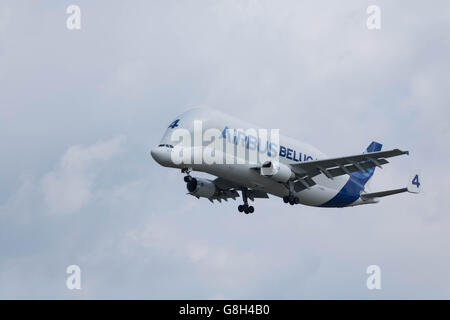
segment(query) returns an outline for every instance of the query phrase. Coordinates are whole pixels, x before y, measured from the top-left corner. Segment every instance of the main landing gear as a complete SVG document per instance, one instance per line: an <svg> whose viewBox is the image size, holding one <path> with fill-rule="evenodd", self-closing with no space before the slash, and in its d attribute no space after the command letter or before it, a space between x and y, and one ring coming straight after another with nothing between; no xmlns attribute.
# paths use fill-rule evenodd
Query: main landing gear
<svg viewBox="0 0 450 320"><path fill-rule="evenodd" d="M248 205L247 188L243 188L242 191L242 195L244 202L244 204L238 206L238 210L239 212L243 212L246 214L253 213L254 211L254 207Z"/></svg>
<svg viewBox="0 0 450 320"><path fill-rule="evenodd" d="M289 195L283 197L283 202L285 203L289 203L290 205L299 204L299 202L300 202L298 197L294 196L294 183L291 181L288 182L289 191Z"/></svg>
<svg viewBox="0 0 450 320"><path fill-rule="evenodd" d="M283 198L283 202L285 203L289 203L290 205L299 204L299 198L292 195L288 195L290 196L284 196Z"/></svg>

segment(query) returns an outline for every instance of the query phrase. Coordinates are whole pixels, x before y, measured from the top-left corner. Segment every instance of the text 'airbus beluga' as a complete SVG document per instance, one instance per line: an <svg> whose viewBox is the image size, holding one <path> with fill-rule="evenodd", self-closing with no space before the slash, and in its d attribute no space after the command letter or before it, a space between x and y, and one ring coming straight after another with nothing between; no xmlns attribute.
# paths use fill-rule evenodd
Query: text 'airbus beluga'
<svg viewBox="0 0 450 320"><path fill-rule="evenodd" d="M195 108L184 113L171 122L159 145L150 152L152 156L161 166L179 168L186 175L184 178L189 194L199 198L208 198L211 202L238 198L241 191L243 204L238 206L239 212L254 213L254 206L249 206L248 201L257 198L269 198L268 194L281 197L285 203L292 205L300 203L306 205L320 207L343 207L375 203L382 197L405 192L419 193L420 189L419 174L413 173L406 188L375 192L368 192L366 185L371 178L376 167L381 167L388 163L387 158L410 153L397 149L381 151L382 144L375 142L371 142L364 153L336 158L328 158L314 147L279 134L278 130L267 130L211 109L203 108ZM191 171L198 171L208 173L217 177L213 180L190 176Z"/></svg>

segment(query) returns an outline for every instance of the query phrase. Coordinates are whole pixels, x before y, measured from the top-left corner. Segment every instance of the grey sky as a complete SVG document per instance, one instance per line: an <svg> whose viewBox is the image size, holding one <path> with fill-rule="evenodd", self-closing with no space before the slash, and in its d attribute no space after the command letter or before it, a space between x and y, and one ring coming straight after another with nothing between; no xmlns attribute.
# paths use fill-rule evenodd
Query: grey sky
<svg viewBox="0 0 450 320"><path fill-rule="evenodd" d="M0 4L0 298L446 298L450 298L450 242L448 148L450 119L448 80L450 69L450 4L446 1L345 1L345 5L334 1L134 1L130 4L119 1L6 1ZM160 167L149 156L149 149L158 143L167 125L183 110L197 105L208 106L267 127L277 127L285 134L309 143L333 157L362 152L372 139L383 143L385 148L399 147L411 151L411 156L394 159L382 171L377 168L371 187L375 190L404 186L412 169L421 168L424 190L420 196L406 194L384 199L378 205L336 209L285 206L279 198L256 201L256 214L248 216L237 213L237 201L216 205L187 196L180 172ZM82 291L69 291L65 286L67 265L78 264L82 271ZM372 32L366 28L366 8L373 3L381 6L382 30ZM366 268L373 263L382 269L382 291L366 290ZM66 7L77 3L82 10L81 31L70 31L66 27Z"/></svg>

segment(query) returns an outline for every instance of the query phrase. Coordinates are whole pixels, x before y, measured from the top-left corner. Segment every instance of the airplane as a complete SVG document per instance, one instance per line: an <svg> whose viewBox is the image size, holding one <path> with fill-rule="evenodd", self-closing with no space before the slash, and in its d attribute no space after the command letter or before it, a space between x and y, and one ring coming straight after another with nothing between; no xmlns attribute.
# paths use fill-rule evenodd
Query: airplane
<svg viewBox="0 0 450 320"><path fill-rule="evenodd" d="M382 168L388 162L387 158L410 154L397 148L381 152L382 144L372 141L363 153L349 156L330 158L313 146L279 134L277 140L264 139L254 132L263 129L213 109L200 107L188 110L170 123L159 145L151 150L151 155L156 162L165 167L181 169L189 195L207 199L212 202L238 198L240 192L244 203L238 206L238 211L247 214L255 212L248 200L254 201L258 198L269 198L269 194L283 199L284 203L292 205L300 204L317 207L338 208L377 203L383 197L405 192L420 193L420 178L417 172L412 175L407 186L403 188L374 192L370 192L367 185L374 173L376 167ZM200 134L203 138L209 128L219 133L210 139L193 146L191 141L182 144L180 137L180 130L194 135L196 123L202 123ZM231 163L220 161L192 161L199 145L213 153L231 159ZM209 179L190 176L193 171L208 173L217 178ZM250 151L256 152L260 158L250 162L248 155ZM183 153L187 154L185 158L174 157Z"/></svg>

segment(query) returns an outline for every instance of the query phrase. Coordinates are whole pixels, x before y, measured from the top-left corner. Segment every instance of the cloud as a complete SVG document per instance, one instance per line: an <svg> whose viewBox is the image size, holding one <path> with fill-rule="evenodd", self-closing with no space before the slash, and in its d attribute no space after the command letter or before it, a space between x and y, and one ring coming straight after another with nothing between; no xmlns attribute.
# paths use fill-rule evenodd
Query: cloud
<svg viewBox="0 0 450 320"><path fill-rule="evenodd" d="M180 229L180 225L167 224L167 222L159 222L154 219L149 219L144 226L136 229L129 232L124 240L126 241L125 247L131 247L142 246L143 248L152 249L164 256L171 257L175 259L191 265L200 273L208 277L212 283L219 284L223 287L232 288L236 287L245 279L253 278L257 275L261 275L264 271L262 267L258 270L253 270L254 261L266 260L257 253L242 252L231 246L223 245L207 241L202 237L194 239L187 233Z"/></svg>
<svg viewBox="0 0 450 320"><path fill-rule="evenodd" d="M450 50L448 37L450 6L449 1L403 3L380 0L382 30L366 30L367 4L358 0L344 2L258 1L141 1L131 7L119 2L81 2L82 30L67 31L65 4L8 2L0 6L0 148L2 152L0 171L0 297L41 298L385 298L450 297L449 215L448 188L449 93L446 89ZM238 201L219 204L187 196L180 171L158 166L147 152L158 143L169 122L188 107L202 104L268 128L281 128L281 133L312 144L333 157L362 152L372 139L381 141L386 149L399 147L411 151L410 157L393 158L383 170L376 169L372 191L403 187L412 168L422 169L424 193L417 196L406 194L385 198L377 205L338 209L285 206L277 197L255 201L255 215L240 215L237 210ZM78 263L85 277L81 294L65 290L65 267ZM381 265L384 290L370 293L365 287L366 269L369 264Z"/></svg>
<svg viewBox="0 0 450 320"><path fill-rule="evenodd" d="M89 146L76 145L68 148L61 158L56 169L45 174L42 180L42 188L46 203L52 212L61 213L72 213L77 211L91 200L93 195L92 189L95 176L103 162L108 160L119 153L124 139L122 135L109 140L96 143Z"/></svg>
<svg viewBox="0 0 450 320"><path fill-rule="evenodd" d="M2 50L3 45L2 40L6 37L7 29L8 26L10 22L11 16L11 11L7 4L3 3L0 7L0 50Z"/></svg>

